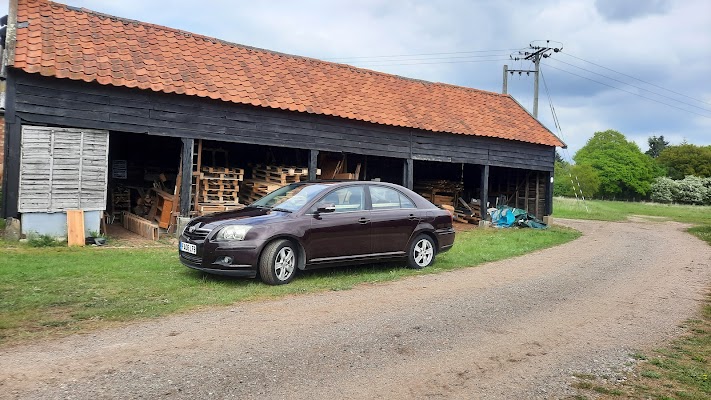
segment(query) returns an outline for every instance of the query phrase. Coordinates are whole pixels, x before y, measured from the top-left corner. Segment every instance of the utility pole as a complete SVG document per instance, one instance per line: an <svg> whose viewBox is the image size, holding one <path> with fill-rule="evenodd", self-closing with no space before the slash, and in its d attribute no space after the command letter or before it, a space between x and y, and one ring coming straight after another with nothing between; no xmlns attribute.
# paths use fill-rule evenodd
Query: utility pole
<svg viewBox="0 0 711 400"><path fill-rule="evenodd" d="M532 115L537 119L538 115L538 105L539 83L540 63L541 59L550 57L552 53L556 53L562 51L562 43L556 42L561 45L558 47L550 47L550 40L546 40L545 46L534 46L534 41L529 45L530 51L519 51L515 58L512 54L510 58L515 61L522 60L527 60L533 62L535 69L533 70L509 70L507 65L504 66L504 76L503 93L506 94L507 90L507 72L513 75L517 71L520 76L523 72L530 76L530 73L534 73L534 98Z"/></svg>

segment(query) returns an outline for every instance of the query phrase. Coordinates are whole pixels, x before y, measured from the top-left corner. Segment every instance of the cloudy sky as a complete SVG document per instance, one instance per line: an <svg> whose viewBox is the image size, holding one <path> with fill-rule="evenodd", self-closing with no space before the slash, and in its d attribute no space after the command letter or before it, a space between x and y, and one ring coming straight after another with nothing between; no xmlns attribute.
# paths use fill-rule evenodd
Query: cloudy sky
<svg viewBox="0 0 711 400"><path fill-rule="evenodd" d="M510 69L531 70L532 62L510 60L532 44L563 48L542 61L543 78L539 98L539 118L552 131L561 137L570 147L561 153L568 159L598 130L616 129L638 143L643 151L648 150L647 137L661 134L674 145L684 141L700 145L711 145L711 0L544 0L531 1L483 0L360 0L356 1L300 0L243 1L239 0L68 0L63 3L122 17L163 25L246 45L333 61L424 80L441 82L498 92L502 90L502 67L507 63ZM530 112L533 102L533 75L509 76L509 92ZM560 131L552 118L551 102L559 121ZM0 0L0 6L7 10L7 0Z"/></svg>

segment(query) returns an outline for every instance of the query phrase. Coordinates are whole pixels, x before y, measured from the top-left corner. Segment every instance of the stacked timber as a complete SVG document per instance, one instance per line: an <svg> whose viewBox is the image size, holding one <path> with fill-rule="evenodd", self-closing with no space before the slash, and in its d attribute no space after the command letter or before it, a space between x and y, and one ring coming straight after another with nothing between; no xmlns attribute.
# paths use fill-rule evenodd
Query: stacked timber
<svg viewBox="0 0 711 400"><path fill-rule="evenodd" d="M239 194L239 201L244 204L250 204L269 193L287 184L308 180L308 168L302 167L284 166L257 164L252 167L252 179L243 180Z"/></svg>
<svg viewBox="0 0 711 400"><path fill-rule="evenodd" d="M282 166L264 165L258 164L253 167L252 174L254 179L262 180L262 181L284 185L308 179L308 168L288 166Z"/></svg>
<svg viewBox="0 0 711 400"><path fill-rule="evenodd" d="M463 185L461 183L447 180L423 180L416 183L413 190L435 205L446 205L456 207L455 203L460 193L463 189Z"/></svg>
<svg viewBox="0 0 711 400"><path fill-rule="evenodd" d="M245 170L242 168L237 168L215 167L203 166L199 175L200 184L199 185L198 202L196 209L199 215L242 208L238 201L239 199L240 184L244 179Z"/></svg>
<svg viewBox="0 0 711 400"><path fill-rule="evenodd" d="M250 204L271 192L283 186L282 184L267 181L259 179L245 179L242 183L239 195L239 201L243 204Z"/></svg>

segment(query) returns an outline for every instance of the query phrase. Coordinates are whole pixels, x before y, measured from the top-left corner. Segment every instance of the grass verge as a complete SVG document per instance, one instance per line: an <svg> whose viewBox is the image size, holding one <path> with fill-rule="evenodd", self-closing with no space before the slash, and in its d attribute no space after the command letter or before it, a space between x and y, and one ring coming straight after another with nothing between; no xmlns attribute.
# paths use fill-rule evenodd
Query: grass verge
<svg viewBox="0 0 711 400"><path fill-rule="evenodd" d="M578 232L560 227L541 231L526 229L489 229L458 233L456 244L452 250L439 256L433 266L419 271L406 269L399 265L372 265L302 272L290 285L271 287L254 280L224 278L206 275L181 266L174 247L121 249L88 247L82 248L51 247L34 249L26 245L0 246L0 344L15 343L50 336L62 335L107 326L117 322L157 317L177 312L299 293L347 289L362 283L388 281L414 275L429 274L471 266L515 256L567 242L579 236Z"/></svg>

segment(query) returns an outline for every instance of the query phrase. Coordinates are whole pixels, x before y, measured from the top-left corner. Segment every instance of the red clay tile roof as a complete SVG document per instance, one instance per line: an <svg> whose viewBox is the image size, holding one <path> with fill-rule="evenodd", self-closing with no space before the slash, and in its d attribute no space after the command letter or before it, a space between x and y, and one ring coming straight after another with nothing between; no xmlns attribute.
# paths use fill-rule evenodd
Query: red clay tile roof
<svg viewBox="0 0 711 400"><path fill-rule="evenodd" d="M554 146L565 146L562 142L528 113L510 96L440 83L426 82L314 59L283 54L230 43L169 28L114 17L43 0L18 0L16 41L14 56L14 67L29 73L89 82L210 98L230 102L293 111L327 115L380 124L422 129L430 131L491 137Z"/></svg>

